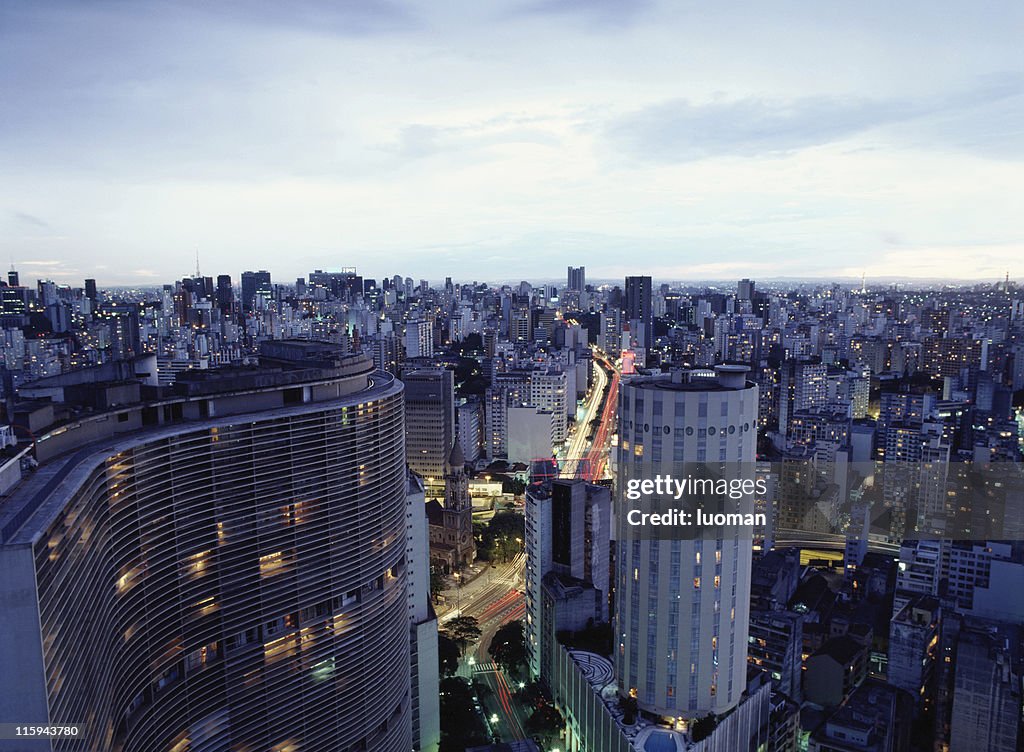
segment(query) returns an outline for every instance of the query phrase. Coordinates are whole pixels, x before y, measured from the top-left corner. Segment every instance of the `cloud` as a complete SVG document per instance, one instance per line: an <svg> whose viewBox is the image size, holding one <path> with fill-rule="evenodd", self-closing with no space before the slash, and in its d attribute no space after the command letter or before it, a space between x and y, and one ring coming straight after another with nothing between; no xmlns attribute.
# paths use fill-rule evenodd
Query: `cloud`
<svg viewBox="0 0 1024 752"><path fill-rule="evenodd" d="M18 265L25 266L53 267L62 265L65 262L58 260L34 260L30 261L20 261Z"/></svg>
<svg viewBox="0 0 1024 752"><path fill-rule="evenodd" d="M42 219L34 215L22 212L15 211L10 214L15 220L23 224L42 229L50 229L50 225Z"/></svg>
<svg viewBox="0 0 1024 752"><path fill-rule="evenodd" d="M629 155L639 159L672 162L692 161L709 157L732 156L746 157L786 153L839 140L872 127L906 118L914 112L908 105L894 102L842 101L825 97L815 97L786 102L749 98L729 101L723 100L701 105L677 98L622 116L605 131L610 140Z"/></svg>
<svg viewBox="0 0 1024 752"><path fill-rule="evenodd" d="M686 162L707 158L777 156L844 140L873 129L893 128L887 133L905 147L940 146L966 151L993 153L1024 153L1024 138L1018 125L1024 113L1024 75L1006 72L979 80L975 87L940 97L917 99L857 99L820 96L783 100L750 97L735 99L719 98L700 105L686 99L674 99L653 104L614 119L604 131L611 144L628 156L647 161Z"/></svg>

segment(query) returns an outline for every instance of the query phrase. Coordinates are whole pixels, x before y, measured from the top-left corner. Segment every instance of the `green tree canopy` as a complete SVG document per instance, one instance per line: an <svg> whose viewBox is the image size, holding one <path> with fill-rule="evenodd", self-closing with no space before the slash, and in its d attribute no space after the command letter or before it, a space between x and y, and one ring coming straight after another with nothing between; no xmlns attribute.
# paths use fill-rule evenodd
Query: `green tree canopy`
<svg viewBox="0 0 1024 752"><path fill-rule="evenodd" d="M461 752L470 746L485 744L490 741L481 718L475 709L473 690L468 680L460 677L449 677L441 680L439 688L440 692L441 741L440 750L444 752Z"/></svg>
<svg viewBox="0 0 1024 752"><path fill-rule="evenodd" d="M442 633L459 645L460 648L463 652L469 644L479 639L481 635L481 631L477 619L471 616L458 616L449 621L446 625Z"/></svg>
<svg viewBox="0 0 1024 752"><path fill-rule="evenodd" d="M516 673L527 661L523 622L518 620L509 623L498 629L489 645L488 652L497 663L511 673Z"/></svg>
<svg viewBox="0 0 1024 752"><path fill-rule="evenodd" d="M451 676L457 671L461 652L459 645L452 639L443 633L438 633L439 670L440 676Z"/></svg>

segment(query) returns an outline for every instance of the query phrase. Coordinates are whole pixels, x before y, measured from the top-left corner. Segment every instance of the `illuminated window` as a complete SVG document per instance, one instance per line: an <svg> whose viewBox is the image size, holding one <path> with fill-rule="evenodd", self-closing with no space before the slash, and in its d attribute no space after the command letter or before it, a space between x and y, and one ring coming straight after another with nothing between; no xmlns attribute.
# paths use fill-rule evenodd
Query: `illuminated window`
<svg viewBox="0 0 1024 752"><path fill-rule="evenodd" d="M207 550L186 557L183 563L185 568L186 574L192 577L200 576L205 573L209 565L209 561L211 552Z"/></svg>
<svg viewBox="0 0 1024 752"><path fill-rule="evenodd" d="M694 577L693 580L693 585L694 589L699 589L701 585L701 578L699 577Z"/></svg>
<svg viewBox="0 0 1024 752"><path fill-rule="evenodd" d="M286 568L287 562L284 557L284 551L273 552L273 553L260 556L259 561L261 576L265 577L270 576Z"/></svg>
<svg viewBox="0 0 1024 752"><path fill-rule="evenodd" d="M200 616L205 616L215 612L218 608L218 605L214 596L210 596L200 600L196 603L196 607Z"/></svg>
<svg viewBox="0 0 1024 752"><path fill-rule="evenodd" d="M295 655L299 645L298 633L292 632L264 644L264 654L265 662L270 663L283 658L291 657Z"/></svg>
<svg viewBox="0 0 1024 752"><path fill-rule="evenodd" d="M124 572L118 579L116 582L117 593L122 593L130 589L142 572L142 567L134 567Z"/></svg>

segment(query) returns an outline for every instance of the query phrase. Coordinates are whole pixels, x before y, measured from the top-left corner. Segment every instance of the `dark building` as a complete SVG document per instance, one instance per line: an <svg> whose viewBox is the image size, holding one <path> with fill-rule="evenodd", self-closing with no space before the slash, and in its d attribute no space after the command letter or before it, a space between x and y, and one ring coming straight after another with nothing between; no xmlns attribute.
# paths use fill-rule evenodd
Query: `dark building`
<svg viewBox="0 0 1024 752"><path fill-rule="evenodd" d="M231 313L234 301L234 294L230 275L218 275L216 285L216 301L217 305L225 316Z"/></svg>
<svg viewBox="0 0 1024 752"><path fill-rule="evenodd" d="M87 278L84 282L85 296L91 300L95 304L98 298L98 294L96 280L92 278Z"/></svg>
<svg viewBox="0 0 1024 752"><path fill-rule="evenodd" d="M583 291L585 288L585 266L575 267L569 266L567 269L567 289L573 291Z"/></svg>
<svg viewBox="0 0 1024 752"><path fill-rule="evenodd" d="M242 272L241 279L243 310L247 312L253 310L257 294L269 298L272 294L272 285L270 273L264 270L258 271L248 271Z"/></svg>
<svg viewBox="0 0 1024 752"><path fill-rule="evenodd" d="M446 462L455 439L455 425L454 372L444 368L428 368L404 372L402 377L406 390L405 408L406 428L405 444L407 461L410 469L425 479L428 498L432 498L442 488Z"/></svg>
<svg viewBox="0 0 1024 752"><path fill-rule="evenodd" d="M631 324L635 321L642 325L642 329L638 334L637 338L641 347L649 349L653 342L653 316L652 293L652 279L648 276L631 276L625 278L625 317Z"/></svg>
<svg viewBox="0 0 1024 752"><path fill-rule="evenodd" d="M140 335L138 310L135 305L123 303L108 304L98 311L97 320L107 323L110 334L111 350L115 359L127 360L142 354Z"/></svg>

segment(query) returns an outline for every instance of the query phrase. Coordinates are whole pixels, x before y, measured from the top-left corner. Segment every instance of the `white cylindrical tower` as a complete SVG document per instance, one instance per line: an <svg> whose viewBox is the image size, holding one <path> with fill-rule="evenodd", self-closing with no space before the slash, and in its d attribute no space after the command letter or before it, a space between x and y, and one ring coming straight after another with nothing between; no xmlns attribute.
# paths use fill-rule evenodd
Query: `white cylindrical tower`
<svg viewBox="0 0 1024 752"><path fill-rule="evenodd" d="M620 691L634 695L641 711L667 718L690 719L726 712L737 704L745 688L752 545L749 534L736 525L705 537L686 538L685 534L652 535L651 528L630 526L621 512L618 516L615 664ZM635 377L622 384L619 407L621 438L618 450L619 480L671 475L677 479L698 462L753 478L757 435L758 387L745 379L745 367L729 366L707 371Z"/></svg>

